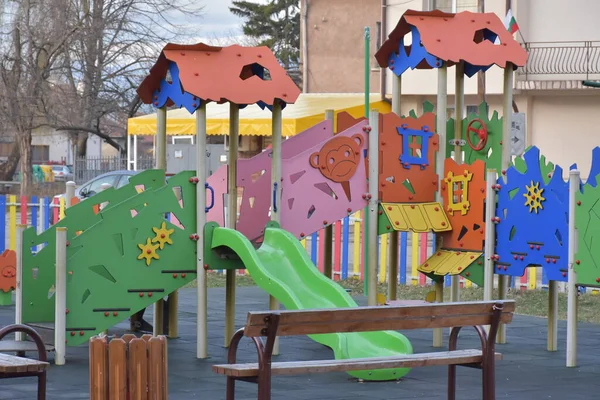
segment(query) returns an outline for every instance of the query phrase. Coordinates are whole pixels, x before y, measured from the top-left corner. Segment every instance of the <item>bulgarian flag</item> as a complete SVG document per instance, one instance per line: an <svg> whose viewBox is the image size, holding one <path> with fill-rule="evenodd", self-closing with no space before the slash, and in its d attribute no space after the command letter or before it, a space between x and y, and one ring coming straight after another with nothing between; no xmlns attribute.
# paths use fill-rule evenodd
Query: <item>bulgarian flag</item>
<svg viewBox="0 0 600 400"><path fill-rule="evenodd" d="M507 30L512 34L517 33L515 32L519 31L519 27L515 18L512 13L512 9L509 9L506 16L504 20L504 24Z"/></svg>

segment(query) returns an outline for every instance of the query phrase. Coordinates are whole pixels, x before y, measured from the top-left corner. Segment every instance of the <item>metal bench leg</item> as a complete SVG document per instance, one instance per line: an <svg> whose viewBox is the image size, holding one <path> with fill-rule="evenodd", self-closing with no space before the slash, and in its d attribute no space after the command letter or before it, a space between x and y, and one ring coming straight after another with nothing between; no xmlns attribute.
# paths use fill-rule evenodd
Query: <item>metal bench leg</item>
<svg viewBox="0 0 600 400"><path fill-rule="evenodd" d="M235 398L235 379L229 376L225 379L227 379L226 398L226 400L234 400Z"/></svg>
<svg viewBox="0 0 600 400"><path fill-rule="evenodd" d="M448 368L448 400L455 400L456 390L456 365L449 365Z"/></svg>
<svg viewBox="0 0 600 400"><path fill-rule="evenodd" d="M46 400L46 371L45 371L38 376L38 394L37 399L40 400Z"/></svg>

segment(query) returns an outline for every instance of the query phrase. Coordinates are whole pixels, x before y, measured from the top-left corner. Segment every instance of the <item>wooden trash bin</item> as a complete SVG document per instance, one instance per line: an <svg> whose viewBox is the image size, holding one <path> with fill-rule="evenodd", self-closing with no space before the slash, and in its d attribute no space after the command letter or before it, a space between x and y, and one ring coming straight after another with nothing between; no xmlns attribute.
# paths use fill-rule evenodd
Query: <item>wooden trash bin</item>
<svg viewBox="0 0 600 400"><path fill-rule="evenodd" d="M125 335L120 338L113 338L109 340L106 336L95 336L90 339L89 353L90 351L90 400L164 400L168 399L167 368L167 337L161 336L143 335L140 339L133 335Z"/></svg>

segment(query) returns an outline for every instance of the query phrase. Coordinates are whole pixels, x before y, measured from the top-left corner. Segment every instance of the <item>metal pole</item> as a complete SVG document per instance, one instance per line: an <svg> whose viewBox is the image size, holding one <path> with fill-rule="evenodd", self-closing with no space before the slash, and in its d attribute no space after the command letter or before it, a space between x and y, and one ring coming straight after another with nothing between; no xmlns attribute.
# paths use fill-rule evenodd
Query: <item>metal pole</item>
<svg viewBox="0 0 600 400"><path fill-rule="evenodd" d="M324 253L323 272L326 277L333 279L333 223L336 221L328 221L331 223L325 227L323 232L324 248ZM332 131L333 133L334 121L334 110L325 110L325 119L331 122Z"/></svg>
<svg viewBox="0 0 600 400"><path fill-rule="evenodd" d="M558 323L558 282L553 280L548 282L548 324L547 351L557 351L557 339L558 331L557 333Z"/></svg>
<svg viewBox="0 0 600 400"><path fill-rule="evenodd" d="M502 162L501 164L502 170L506 170L510 164L511 158L510 137L512 117L513 87L513 64L508 62L504 71L504 96L503 109ZM505 299L507 294L508 286L508 276L498 276L498 294L499 299ZM497 343L501 344L506 343L506 324L500 324L497 336Z"/></svg>
<svg viewBox="0 0 600 400"><path fill-rule="evenodd" d="M281 216L280 209L282 173L282 155L281 151L282 143L282 104L277 98L274 102L272 112L272 156L271 160L272 164L271 169L272 173L272 184L273 196L271 196L271 220L275 222L280 223ZM273 296L269 296L269 305L271 310L279 310L279 302ZM276 338L273 349L273 355L279 355L279 339Z"/></svg>
<svg viewBox="0 0 600 400"><path fill-rule="evenodd" d="M388 273L388 299L392 301L398 298L397 292L398 284L399 249L399 232L395 230L389 234L390 248L390 253ZM392 112L401 117L401 104L402 82L401 75L399 76L392 74ZM382 74L385 74L386 70L382 70Z"/></svg>
<svg viewBox="0 0 600 400"><path fill-rule="evenodd" d="M436 158L436 171L439 179L442 179L444 175L444 166L446 155L446 150L447 134L446 130L447 106L447 66L445 63L438 68L437 89L437 119L436 128L439 138L439 147ZM443 303L444 282L443 279L434 281L434 287L436 295L436 303ZM433 330L433 347L443 347L443 329L437 328ZM436 193L436 200L443 205L443 198L442 193L439 189ZM435 247L441 247L441 236L435 236L439 240Z"/></svg>
<svg viewBox="0 0 600 400"><path fill-rule="evenodd" d="M464 62L462 61L456 64L455 91L455 138L456 140L454 148L454 161L459 165L463 163L462 156L462 147L458 141L462 139L464 107ZM455 302L459 301L460 275L455 275L451 277L451 286L450 301Z"/></svg>
<svg viewBox="0 0 600 400"><path fill-rule="evenodd" d="M68 181L66 184L65 205L67 208L71 206L71 203L74 196L75 198L75 189L76 183L73 181Z"/></svg>
<svg viewBox="0 0 600 400"><path fill-rule="evenodd" d="M15 307L15 324L23 324L22 315L23 309L22 288L23 266L23 233L27 226L19 224L16 228L16 264ZM23 338L22 333L17 333L17 340L22 342Z"/></svg>
<svg viewBox="0 0 600 400"><path fill-rule="evenodd" d="M167 111L166 107L161 107L157 109L157 126L156 143L155 166L156 169L162 169L166 174L166 147L167 141L166 137L167 121ZM163 335L164 317L164 301L162 298L154 303L153 328L153 335ZM137 143L136 136L134 136L134 169L137 170Z"/></svg>
<svg viewBox="0 0 600 400"><path fill-rule="evenodd" d="M236 180L237 172L237 163L239 132L239 105L230 102L229 139L228 176L228 204L227 227L231 229L236 229L237 213L237 184ZM234 333L235 319L235 292L236 270L226 270L226 307L224 345L227 348Z"/></svg>
<svg viewBox="0 0 600 400"><path fill-rule="evenodd" d="M197 257L196 263L197 277L197 358L208 358L207 329L208 320L207 315L207 273L204 267L204 226L206 223L206 190L204 184L206 180L206 124L207 120L206 109L206 104L203 100L196 112L196 174L199 182L196 188L196 214L197 218L196 227L196 232L198 239L196 243Z"/></svg>
<svg viewBox="0 0 600 400"><path fill-rule="evenodd" d="M137 139L137 135L134 135L133 138L133 170L137 171L137 163L138 157L137 146L138 142Z"/></svg>
<svg viewBox="0 0 600 400"><path fill-rule="evenodd" d="M365 28L365 101L365 118L369 118L369 110L371 106L369 102L371 91L370 87L371 69L371 65L370 61L371 55L371 30L367 25ZM362 276L364 290L366 295L369 296L369 269L368 267L370 258L369 254L370 254L368 243L363 246L364 250L363 259L365 267L364 272L364 276ZM363 210L364 220L364 225L365 227L369 226L369 215L368 206ZM374 176L372 174L369 182L372 180L379 181L379 173ZM368 157L371 157L370 152ZM374 303L371 305L375 305L375 301Z"/></svg>
<svg viewBox="0 0 600 400"><path fill-rule="evenodd" d="M575 254L577 251L578 233L575 227L575 211L576 193L578 192L580 183L580 172L576 170L572 170L569 174L570 175L569 188L569 225L568 236L569 240L568 247L568 280L567 287L568 295L567 318L567 340L566 367L576 367L577 363L577 322L578 302L577 277L574 269L575 259Z"/></svg>
<svg viewBox="0 0 600 400"><path fill-rule="evenodd" d="M370 118L369 123L371 130L368 134L369 175L368 189L368 212L369 218L367 222L367 246L365 246L365 253L368 246L369 250L370 248L368 262L364 270L368 272L367 278L368 292L368 305L373 306L377 305L377 283L378 253L377 249L378 241L378 236L377 225L378 219L377 215L378 209L378 179L379 151L378 147L379 127L379 113L377 109L370 112Z"/></svg>
<svg viewBox="0 0 600 400"><path fill-rule="evenodd" d="M495 234L495 225L492 219L495 217L496 205L496 192L491 186L495 184L497 177L497 173L495 169L488 169L486 177L486 205L485 224L486 222L485 235L484 262L484 282L483 295L484 301L491 301L493 297L494 277L494 262L492 258L494 254Z"/></svg>
<svg viewBox="0 0 600 400"><path fill-rule="evenodd" d="M66 289L67 249L67 227L56 227L56 264L55 287L55 365L65 365L66 349Z"/></svg>

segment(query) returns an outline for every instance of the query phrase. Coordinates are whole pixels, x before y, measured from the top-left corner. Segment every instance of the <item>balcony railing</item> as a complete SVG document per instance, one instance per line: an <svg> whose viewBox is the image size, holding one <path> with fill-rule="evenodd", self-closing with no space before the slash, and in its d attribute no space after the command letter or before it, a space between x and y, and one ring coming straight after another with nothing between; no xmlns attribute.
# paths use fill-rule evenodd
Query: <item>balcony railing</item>
<svg viewBox="0 0 600 400"><path fill-rule="evenodd" d="M596 77L600 75L600 41L582 41L580 42L529 42L522 44L529 53L527 64L523 68L519 68L518 73L522 79L529 80L543 80L556 79L561 80L574 79L587 79L591 77Z"/></svg>

